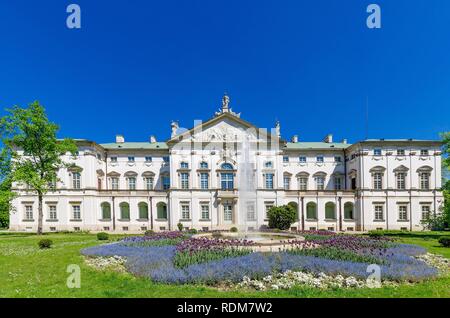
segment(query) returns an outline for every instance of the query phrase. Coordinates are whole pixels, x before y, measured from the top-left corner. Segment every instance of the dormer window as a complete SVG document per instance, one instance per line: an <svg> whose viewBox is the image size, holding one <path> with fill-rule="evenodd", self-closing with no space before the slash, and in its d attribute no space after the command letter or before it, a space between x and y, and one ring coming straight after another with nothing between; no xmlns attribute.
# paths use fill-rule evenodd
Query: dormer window
<svg viewBox="0 0 450 318"><path fill-rule="evenodd" d="M397 156L405 156L405 150L403 149L398 149L397 152Z"/></svg>
<svg viewBox="0 0 450 318"><path fill-rule="evenodd" d="M300 156L299 158L299 162L302 163L306 163L306 156Z"/></svg>
<svg viewBox="0 0 450 318"><path fill-rule="evenodd" d="M428 156L429 155L429 151L426 149L421 149L420 151L420 155L423 156Z"/></svg>
<svg viewBox="0 0 450 318"><path fill-rule="evenodd" d="M170 161L169 156L165 156L164 155L163 160L165 163L169 163L169 159Z"/></svg>
<svg viewBox="0 0 450 318"><path fill-rule="evenodd" d="M269 161L265 163L265 168L273 168L273 163L270 161Z"/></svg>
<svg viewBox="0 0 450 318"><path fill-rule="evenodd" d="M186 162L181 162L180 164L180 168L183 169L188 169L189 168L189 164Z"/></svg>
<svg viewBox="0 0 450 318"><path fill-rule="evenodd" d="M111 157L110 160L112 163L117 163L117 157Z"/></svg>
<svg viewBox="0 0 450 318"><path fill-rule="evenodd" d="M284 163L288 163L289 161L289 157L287 156L283 156L283 161Z"/></svg>
<svg viewBox="0 0 450 318"><path fill-rule="evenodd" d="M381 156L382 154L382 153L381 149L374 149L373 153L374 151L374 156Z"/></svg>
<svg viewBox="0 0 450 318"><path fill-rule="evenodd" d="M324 157L322 156L318 156L317 155L316 160L318 163L323 163L324 161Z"/></svg>
<svg viewBox="0 0 450 318"><path fill-rule="evenodd" d="M133 156L128 156L128 162L135 162L135 157Z"/></svg>
<svg viewBox="0 0 450 318"><path fill-rule="evenodd" d="M334 159L334 160L336 163L340 163L342 160L343 159L339 156L335 156Z"/></svg>
<svg viewBox="0 0 450 318"><path fill-rule="evenodd" d="M149 163L152 162L152 157L150 156L146 156L145 158L145 162Z"/></svg>

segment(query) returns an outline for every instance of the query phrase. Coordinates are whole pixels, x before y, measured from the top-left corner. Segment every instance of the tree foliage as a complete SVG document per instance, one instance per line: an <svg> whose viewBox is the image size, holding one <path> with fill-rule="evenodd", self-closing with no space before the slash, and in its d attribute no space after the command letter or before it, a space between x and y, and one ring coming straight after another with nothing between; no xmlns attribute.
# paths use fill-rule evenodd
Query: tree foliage
<svg viewBox="0 0 450 318"><path fill-rule="evenodd" d="M283 230L289 229L291 225L295 222L296 218L296 212L294 208L290 205L285 205L281 206L275 207L270 208L267 214L269 221L269 228L274 228L278 229Z"/></svg>
<svg viewBox="0 0 450 318"><path fill-rule="evenodd" d="M26 186L37 194L39 203L38 208L38 234L42 233L42 197L49 191L52 186L58 179L57 174L60 169L69 165L63 161L62 156L68 153L76 154L77 149L76 145L72 139L57 140L56 135L59 128L56 124L49 121L44 108L39 102L35 101L26 108L21 108L17 106L7 110L8 114L0 120L0 135L4 148L2 149L1 166L8 167L8 171L3 171L3 178L9 180L13 185Z"/></svg>

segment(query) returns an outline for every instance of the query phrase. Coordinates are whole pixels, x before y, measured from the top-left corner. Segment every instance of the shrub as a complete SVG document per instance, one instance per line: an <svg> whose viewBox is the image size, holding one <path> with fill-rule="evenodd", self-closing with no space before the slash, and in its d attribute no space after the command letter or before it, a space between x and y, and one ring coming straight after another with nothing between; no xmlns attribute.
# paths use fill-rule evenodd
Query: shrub
<svg viewBox="0 0 450 318"><path fill-rule="evenodd" d="M235 233L239 231L238 230L236 227L231 227L230 229L230 233L231 232Z"/></svg>
<svg viewBox="0 0 450 318"><path fill-rule="evenodd" d="M194 228L190 229L189 229L188 233L192 234L196 234L199 232Z"/></svg>
<svg viewBox="0 0 450 318"><path fill-rule="evenodd" d="M97 239L100 240L109 240L109 234L105 232L100 232L98 233L97 234Z"/></svg>
<svg viewBox="0 0 450 318"><path fill-rule="evenodd" d="M441 245L445 247L450 247L450 237L440 237L439 240L438 240Z"/></svg>
<svg viewBox="0 0 450 318"><path fill-rule="evenodd" d="M53 241L49 239L41 239L38 243L39 248L41 249L50 248L52 244L53 246Z"/></svg>
<svg viewBox="0 0 450 318"><path fill-rule="evenodd" d="M155 234L156 233L152 230L147 230L144 232L144 236L151 236Z"/></svg>
<svg viewBox="0 0 450 318"><path fill-rule="evenodd" d="M182 223L178 223L177 226L179 231L183 231L183 224Z"/></svg>
<svg viewBox="0 0 450 318"><path fill-rule="evenodd" d="M378 238L383 236L384 235L383 232L379 231L369 231L369 237L374 238Z"/></svg>
<svg viewBox="0 0 450 318"><path fill-rule="evenodd" d="M269 227L282 230L286 230L290 228L291 224L295 222L296 217L296 213L295 209L288 205L282 205L284 206L274 207L270 208L267 214L269 221Z"/></svg>

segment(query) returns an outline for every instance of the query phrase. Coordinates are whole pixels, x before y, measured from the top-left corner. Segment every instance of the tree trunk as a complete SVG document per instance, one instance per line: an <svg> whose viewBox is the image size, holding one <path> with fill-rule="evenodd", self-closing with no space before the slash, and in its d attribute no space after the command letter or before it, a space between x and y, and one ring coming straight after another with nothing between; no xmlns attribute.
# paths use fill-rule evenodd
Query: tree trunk
<svg viewBox="0 0 450 318"><path fill-rule="evenodd" d="M37 234L40 235L42 234L43 230L43 211L42 207L43 195L40 193L38 193L38 225Z"/></svg>

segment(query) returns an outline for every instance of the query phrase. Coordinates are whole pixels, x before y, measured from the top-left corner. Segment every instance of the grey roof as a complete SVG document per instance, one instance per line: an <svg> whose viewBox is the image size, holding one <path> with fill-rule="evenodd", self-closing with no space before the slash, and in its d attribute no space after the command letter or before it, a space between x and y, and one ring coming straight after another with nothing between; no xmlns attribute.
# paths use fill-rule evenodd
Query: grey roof
<svg viewBox="0 0 450 318"><path fill-rule="evenodd" d="M315 142L289 142L285 145L284 149L293 149L291 150L299 149L304 149L302 150L313 149L321 150L328 149L344 149L350 146L351 146L351 144L341 143L337 143Z"/></svg>
<svg viewBox="0 0 450 318"><path fill-rule="evenodd" d="M125 142L123 143L108 143L98 144L102 147L106 149L161 149L165 150L169 148L165 142L152 142L154 143L146 142Z"/></svg>

